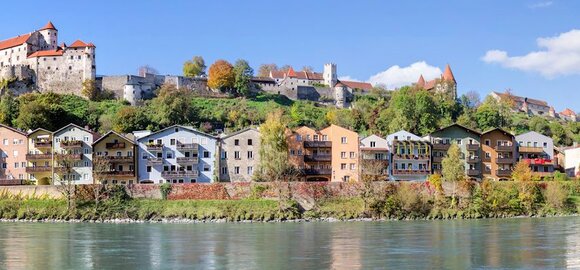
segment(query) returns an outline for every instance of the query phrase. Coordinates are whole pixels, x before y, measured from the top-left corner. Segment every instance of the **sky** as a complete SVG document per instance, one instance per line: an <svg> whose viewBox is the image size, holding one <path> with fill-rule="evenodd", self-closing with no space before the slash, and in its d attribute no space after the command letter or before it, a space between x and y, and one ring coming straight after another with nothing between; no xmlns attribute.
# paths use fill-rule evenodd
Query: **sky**
<svg viewBox="0 0 580 270"><path fill-rule="evenodd" d="M279 66L289 64L297 70L304 66L310 66L321 72L324 63L337 63L339 77L384 84L391 88L413 83L421 73L428 79L438 77L446 64L450 65L457 81L459 95L472 91L478 92L482 100L491 91L511 90L512 94L545 100L559 112L567 107L580 112L580 1L546 0L402 1L329 1L323 0L263 1L61 1L57 4L28 0L25 10L17 0L3 3L3 14L0 18L0 40L39 29L51 20L59 31L59 42L72 43L76 38L97 45L97 75L136 74L139 66L150 65L163 74L181 74L182 63L195 55L203 56L208 66L216 60L223 59L233 62L237 59L245 59L257 70L260 64L275 63Z"/></svg>

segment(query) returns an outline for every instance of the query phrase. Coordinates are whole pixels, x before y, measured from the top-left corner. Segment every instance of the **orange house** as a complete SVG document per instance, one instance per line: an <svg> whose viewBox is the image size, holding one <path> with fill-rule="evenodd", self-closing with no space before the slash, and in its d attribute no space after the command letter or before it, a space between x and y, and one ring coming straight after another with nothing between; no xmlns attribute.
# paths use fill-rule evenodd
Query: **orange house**
<svg viewBox="0 0 580 270"><path fill-rule="evenodd" d="M332 125L324 129L317 131L308 127L300 127L293 131L288 131L287 140L289 152L289 162L294 166L303 171L304 175L306 181L335 181L337 182L358 181L359 177L359 137L356 132L334 125Z"/></svg>
<svg viewBox="0 0 580 270"><path fill-rule="evenodd" d="M496 128L485 132L481 135L481 141L483 157L483 178L488 178L496 180L505 179L510 179L513 168L516 162L516 147L514 135L500 128Z"/></svg>
<svg viewBox="0 0 580 270"><path fill-rule="evenodd" d="M28 149L28 145L27 134L16 129L0 124L0 148L1 154L0 181L2 184L9 185L22 184L22 180L27 179L26 169L27 163L26 156Z"/></svg>

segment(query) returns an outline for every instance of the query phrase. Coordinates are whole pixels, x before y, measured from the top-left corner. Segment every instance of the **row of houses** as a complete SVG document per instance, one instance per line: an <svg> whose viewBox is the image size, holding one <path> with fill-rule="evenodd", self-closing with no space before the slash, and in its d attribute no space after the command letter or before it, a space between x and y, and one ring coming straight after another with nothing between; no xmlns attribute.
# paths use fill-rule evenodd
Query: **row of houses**
<svg viewBox="0 0 580 270"><path fill-rule="evenodd" d="M233 182L251 182L259 169L260 153L260 133L258 129L249 128L230 134L218 137L201 132L191 127L178 125L166 128L156 132L137 131L126 135L111 131L101 136L91 130L72 124L53 132L43 129L38 129L26 133L4 125L0 125L1 155L0 182L6 185L22 184L26 180L38 183L58 183L68 179L80 184L100 182L118 184L149 183L207 183L220 181ZM528 132L517 136L498 128L481 133L454 123L423 137L402 130L384 137L373 135L362 138L356 132L334 125L318 130L303 126L286 132L286 140L288 147L288 162L300 172L297 176L306 181L338 181L342 182L359 181L362 176L371 176L378 180L394 180L425 181L429 175L442 171L442 162L451 144L455 143L460 147L466 175L473 179L509 179L516 162L524 159L539 176L550 176L561 164L570 176L576 176L580 165L579 156L572 152L579 148L571 148L565 151L571 151L565 163L558 161L552 139L536 132ZM70 161L70 169L64 170L63 160Z"/></svg>

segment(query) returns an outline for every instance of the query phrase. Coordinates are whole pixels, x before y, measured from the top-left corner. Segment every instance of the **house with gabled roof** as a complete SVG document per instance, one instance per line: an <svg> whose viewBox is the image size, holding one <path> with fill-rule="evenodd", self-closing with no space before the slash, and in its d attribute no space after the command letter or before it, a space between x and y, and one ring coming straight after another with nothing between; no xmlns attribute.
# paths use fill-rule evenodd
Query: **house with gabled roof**
<svg viewBox="0 0 580 270"><path fill-rule="evenodd" d="M134 136L130 134L125 135L111 130L102 136L93 143L93 174L95 181L104 184L132 184L137 183L136 158L136 145L134 141Z"/></svg>
<svg viewBox="0 0 580 270"><path fill-rule="evenodd" d="M58 184L64 181L72 181L76 184L93 184L93 151L92 147L94 140L98 138L98 134L90 130L71 123L52 133L53 139L52 147L54 155L53 158L54 162L53 169L53 183Z"/></svg>
<svg viewBox="0 0 580 270"><path fill-rule="evenodd" d="M255 172L259 169L261 140L259 130L254 128L246 128L222 137L219 142L219 177L220 181L229 182L247 182L252 181Z"/></svg>

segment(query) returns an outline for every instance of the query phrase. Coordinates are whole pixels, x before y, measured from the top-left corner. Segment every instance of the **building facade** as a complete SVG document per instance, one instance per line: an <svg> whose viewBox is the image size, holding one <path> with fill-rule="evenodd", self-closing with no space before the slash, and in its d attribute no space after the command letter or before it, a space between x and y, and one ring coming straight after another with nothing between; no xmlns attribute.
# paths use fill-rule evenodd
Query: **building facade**
<svg viewBox="0 0 580 270"><path fill-rule="evenodd" d="M87 80L94 80L96 76L96 66L95 47L92 43L88 43L78 40L67 46L65 43L58 44L58 29L49 21L45 26L38 30L9 39L0 42L0 79L11 79L26 80L30 81L41 91L48 91L81 95L82 83Z"/></svg>
<svg viewBox="0 0 580 270"><path fill-rule="evenodd" d="M16 129L0 124L0 139L2 140L2 144L0 147L0 158L2 165L0 169L0 183L9 184L21 184L24 179L27 179L26 168L27 164L26 157L28 146L26 133L20 131Z"/></svg>
<svg viewBox="0 0 580 270"><path fill-rule="evenodd" d="M402 130L387 136L388 147L390 152L389 171L389 179L397 181L402 180L425 181L431 173L431 147L429 142L412 133Z"/></svg>
<svg viewBox="0 0 580 270"><path fill-rule="evenodd" d="M50 131L40 128L30 132L27 137L28 148L28 152L26 156L27 164L26 171L28 174L30 180L38 184L48 184L53 183L53 135Z"/></svg>
<svg viewBox="0 0 580 270"><path fill-rule="evenodd" d="M221 138L219 143L220 147L219 170L219 177L220 181L231 182L247 182L252 181L254 174L258 168L260 160L260 133L257 129L251 128L247 128Z"/></svg>
<svg viewBox="0 0 580 270"><path fill-rule="evenodd" d="M437 78L426 82L422 74L414 85L418 88L437 93L443 93L447 94L450 98L455 99L457 98L457 83L451 70L450 65L447 65L443 73L440 78Z"/></svg>
<svg viewBox="0 0 580 270"><path fill-rule="evenodd" d="M105 184L132 184L137 183L136 162L136 147L132 135L129 135L131 138L113 131L109 131L93 143L93 175L95 182Z"/></svg>
<svg viewBox="0 0 580 270"><path fill-rule="evenodd" d="M442 160L447 154L447 152L451 144L454 143L458 145L461 151L461 158L465 168L465 172L468 177L478 180L481 179L481 154L480 133L471 129L465 127L458 124L453 124L433 132L428 137L432 145L432 166L434 172L441 172L442 168Z"/></svg>
<svg viewBox="0 0 580 270"><path fill-rule="evenodd" d="M576 147L569 148L564 150L564 169L567 176L572 177L580 178L580 147L576 146Z"/></svg>
<svg viewBox="0 0 580 270"><path fill-rule="evenodd" d="M485 132L481 135L482 148L483 178L487 178L496 180L509 179L511 178L511 174L517 158L516 151L516 144L514 135L500 128L496 128Z"/></svg>
<svg viewBox="0 0 580 270"><path fill-rule="evenodd" d="M388 180L388 172L389 158L388 143L386 139L376 135L371 135L362 139L360 145L360 163L361 177L370 177L373 179Z"/></svg>
<svg viewBox="0 0 580 270"><path fill-rule="evenodd" d="M191 127L176 125L153 133L146 131L133 132L136 138L137 144L138 159L137 163L138 167L138 179L140 183L210 183L217 179L215 173L217 144L218 140L216 137L197 131Z"/></svg>
<svg viewBox="0 0 580 270"><path fill-rule="evenodd" d="M542 176L550 176L554 171L555 165L555 161L553 139L534 131L532 131L518 135L515 138L518 145L518 158L528 163L535 174Z"/></svg>
<svg viewBox="0 0 580 270"><path fill-rule="evenodd" d="M57 184L63 181L73 181L77 184L93 184L93 170L92 159L93 155L92 151L92 147L95 137L94 133L88 129L82 128L74 124L69 124L53 133L53 150L54 154L53 177L54 183Z"/></svg>

